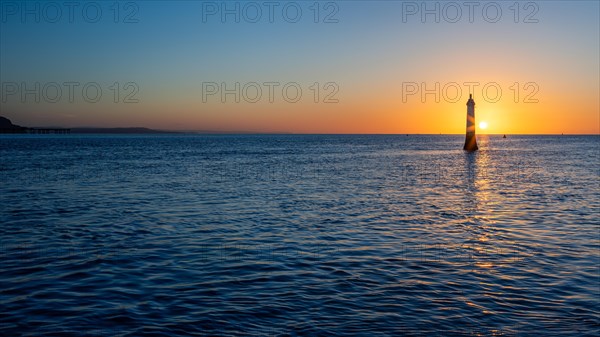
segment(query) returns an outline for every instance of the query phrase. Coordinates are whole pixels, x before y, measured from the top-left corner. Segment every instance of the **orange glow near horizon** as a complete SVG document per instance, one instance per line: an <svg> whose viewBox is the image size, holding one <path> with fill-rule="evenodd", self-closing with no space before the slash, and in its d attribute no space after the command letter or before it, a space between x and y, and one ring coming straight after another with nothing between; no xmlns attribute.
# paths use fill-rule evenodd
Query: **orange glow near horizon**
<svg viewBox="0 0 600 337"><path fill-rule="evenodd" d="M137 126L165 130L245 132L395 134L464 134L465 126L467 93L463 92L461 99L455 103L445 101L442 96L437 103L433 95L426 96L424 101L419 94L409 97L402 103L402 86L386 81L365 91L357 85L351 86L340 82L340 90L337 104L314 103L311 96L294 104L283 101L250 103L221 102L217 100L203 104L195 97L180 93L174 96L168 94L141 96L141 104L113 105L91 104L86 105L18 106L13 109L3 109L2 114L17 124L28 126L103 127L124 127ZM480 133L495 134L600 134L599 92L593 87L561 94L559 87L543 86L535 97L538 101L530 103L515 102L509 89L510 82L500 82L503 88L503 97L497 102L490 102L478 95L474 95L476 124ZM28 124L26 120L36 120L36 125ZM487 122L487 129L480 126L481 121Z"/></svg>
<svg viewBox="0 0 600 337"><path fill-rule="evenodd" d="M159 2L145 1L139 25L116 25L110 19L91 25L84 22L65 25L50 23L26 25L15 15L1 29L0 67L2 71L1 93L11 93L8 104L2 94L0 114L19 125L35 127L140 127L179 131L387 134L465 134L466 100L473 94L477 132L488 134L600 134L600 43L598 37L598 1L582 1L576 5L563 1L545 1L535 22L523 23L525 14L515 21L515 5L501 2L505 10L500 21L490 22L480 17L470 23L465 11L459 22L431 22L432 16L414 16L407 23L401 18L404 2L386 1L375 6L363 1L344 1L335 24L315 23L307 6L301 21L293 24L285 20L258 23L215 20L199 24L198 17L204 3L187 1L163 8ZM67 101L68 91L63 85L61 102L39 103L34 95L18 93L5 84L26 84L29 92L35 83L63 83L72 81L84 83L98 82L103 92L102 101L93 104L81 98L84 85L77 85L75 103ZM296 103L284 98L283 90L290 82L301 86L301 99ZM242 96L246 85L254 83L263 89L253 101ZM136 84L135 105L122 102L130 91L124 88L130 82ZM336 83L335 102L324 102L331 90L325 88L327 83ZM271 93L264 83L277 83L272 101ZM206 86L209 82L216 84L208 100ZM21 105L24 95L28 102Z"/></svg>

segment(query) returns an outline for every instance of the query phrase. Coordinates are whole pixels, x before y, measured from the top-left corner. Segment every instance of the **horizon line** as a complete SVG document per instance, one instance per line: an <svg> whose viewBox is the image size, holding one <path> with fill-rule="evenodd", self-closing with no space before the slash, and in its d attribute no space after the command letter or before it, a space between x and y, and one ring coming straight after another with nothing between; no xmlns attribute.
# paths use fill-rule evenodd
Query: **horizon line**
<svg viewBox="0 0 600 337"><path fill-rule="evenodd" d="M136 129L143 129L151 132L145 133L123 132L119 134L139 134L137 135L150 134L154 135L161 134L180 134L214 135L396 135L415 136L464 135L464 133L397 133L399 132L389 133L365 132L366 133L326 132L298 132L276 131L247 131L241 130L233 131L211 130L185 130L163 129L155 129L144 127L62 127L51 126L43 127L37 126L35 127L28 127L34 129L51 129L58 128L74 130L89 129L98 130L98 132L88 132L80 134L105 134L101 130ZM600 133L477 133L476 136L502 136L504 135L521 136L600 136Z"/></svg>

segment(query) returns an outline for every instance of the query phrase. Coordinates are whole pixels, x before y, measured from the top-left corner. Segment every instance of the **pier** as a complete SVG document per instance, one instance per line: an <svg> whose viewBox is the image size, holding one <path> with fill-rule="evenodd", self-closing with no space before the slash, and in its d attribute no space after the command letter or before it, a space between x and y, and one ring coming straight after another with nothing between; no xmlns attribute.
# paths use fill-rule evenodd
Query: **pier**
<svg viewBox="0 0 600 337"><path fill-rule="evenodd" d="M72 129L64 128L28 128L25 133L32 134L70 134L71 130Z"/></svg>

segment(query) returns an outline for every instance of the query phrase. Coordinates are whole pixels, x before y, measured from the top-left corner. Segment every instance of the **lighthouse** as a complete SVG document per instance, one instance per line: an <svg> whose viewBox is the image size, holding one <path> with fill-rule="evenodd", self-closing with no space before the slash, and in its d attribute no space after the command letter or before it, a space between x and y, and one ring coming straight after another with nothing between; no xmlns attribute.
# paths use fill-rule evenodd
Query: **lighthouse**
<svg viewBox="0 0 600 337"><path fill-rule="evenodd" d="M478 150L476 139L475 130L475 103L472 97L471 93L467 105L466 135L464 147L463 149L470 152Z"/></svg>

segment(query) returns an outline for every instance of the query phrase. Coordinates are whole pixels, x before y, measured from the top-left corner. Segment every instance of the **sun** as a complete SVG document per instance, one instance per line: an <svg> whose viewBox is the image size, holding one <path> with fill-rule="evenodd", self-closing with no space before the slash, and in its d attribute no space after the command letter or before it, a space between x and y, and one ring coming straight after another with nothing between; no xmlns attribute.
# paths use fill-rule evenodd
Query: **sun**
<svg viewBox="0 0 600 337"><path fill-rule="evenodd" d="M487 128L488 126L487 122L483 121L479 123L479 128L482 129L482 130Z"/></svg>

